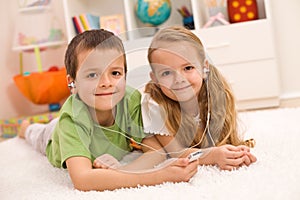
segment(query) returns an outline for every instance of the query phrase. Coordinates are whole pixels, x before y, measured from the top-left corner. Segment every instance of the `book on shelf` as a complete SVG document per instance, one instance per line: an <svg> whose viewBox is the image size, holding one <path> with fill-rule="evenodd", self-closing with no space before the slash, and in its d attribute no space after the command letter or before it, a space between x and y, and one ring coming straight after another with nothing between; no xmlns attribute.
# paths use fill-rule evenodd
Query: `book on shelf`
<svg viewBox="0 0 300 200"><path fill-rule="evenodd" d="M84 28L81 22L81 21L78 16L74 16L73 15L72 20L76 34L78 34L84 32Z"/></svg>
<svg viewBox="0 0 300 200"><path fill-rule="evenodd" d="M87 13L83 13L77 16L73 16L72 19L75 31L76 31L76 34L84 32L86 30L99 29L100 27L99 16L94 15Z"/></svg>
<svg viewBox="0 0 300 200"><path fill-rule="evenodd" d="M120 36L122 38L126 38L125 33L125 25L124 16L121 14L117 14L115 15L101 16L100 19L100 27L104 29L108 30L112 32L116 35Z"/></svg>
<svg viewBox="0 0 300 200"><path fill-rule="evenodd" d="M87 20L89 23L91 29L99 29L100 27L99 16L94 15L89 13L86 13L86 16Z"/></svg>
<svg viewBox="0 0 300 200"><path fill-rule="evenodd" d="M84 30L90 30L90 28L91 30L90 25L85 14L80 14L79 17L84 28Z"/></svg>

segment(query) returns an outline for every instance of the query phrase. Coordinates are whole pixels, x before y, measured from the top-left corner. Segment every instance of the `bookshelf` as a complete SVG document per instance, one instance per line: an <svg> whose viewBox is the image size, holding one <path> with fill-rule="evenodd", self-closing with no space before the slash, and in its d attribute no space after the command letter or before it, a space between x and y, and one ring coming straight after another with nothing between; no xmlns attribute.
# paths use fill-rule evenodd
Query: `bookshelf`
<svg viewBox="0 0 300 200"><path fill-rule="evenodd" d="M45 5L35 5L33 6L23 5L18 8L18 13L17 17L15 34L12 49L15 51L33 51L35 47L43 50L50 48L58 47L66 44L67 43L61 28L62 25L54 15L52 8L51 3ZM30 26L27 24L43 24L43 26L35 27Z"/></svg>
<svg viewBox="0 0 300 200"><path fill-rule="evenodd" d="M182 17L176 10L184 5L193 13L194 23L194 32L202 41L212 62L218 67L231 84L237 99L237 105L240 110L274 107L279 105L279 80L273 35L272 18L270 7L270 0L256 0L258 8L258 19L249 21L205 28L202 28L210 18L206 0L171 0L172 11L169 19L157 28L173 25L183 25ZM126 24L127 36L124 42L127 53L129 71L147 65L147 48L151 40L153 29L145 28L148 26L141 23L136 17L134 8L137 0L112 0L108 1L102 0L63 0L66 27L68 42L74 37L75 33L71 17L85 12L102 16L116 14L120 14L124 15ZM140 70L140 74L146 75Z"/></svg>
<svg viewBox="0 0 300 200"><path fill-rule="evenodd" d="M66 28L68 41L72 39L76 33L73 26L72 17L84 13L90 13L94 15L102 16L115 15L119 14L124 15L126 27L127 35L129 40L133 40L138 38L151 36L155 32L144 34L145 30L151 30L148 25L144 24L136 17L135 12L135 6L138 0L112 0L108 1L102 0L63 0L64 13L65 17ZM182 16L178 13L177 9L183 6L187 6L187 9L193 13L194 22L196 31L201 29L209 19L208 10L205 1L207 0L171 0L171 7L172 9L171 14L167 21L160 25L158 28L173 25L183 25L183 20ZM268 0L257 0L259 11L259 19L265 19L269 17L265 15L269 12L265 9L265 2L268 2Z"/></svg>

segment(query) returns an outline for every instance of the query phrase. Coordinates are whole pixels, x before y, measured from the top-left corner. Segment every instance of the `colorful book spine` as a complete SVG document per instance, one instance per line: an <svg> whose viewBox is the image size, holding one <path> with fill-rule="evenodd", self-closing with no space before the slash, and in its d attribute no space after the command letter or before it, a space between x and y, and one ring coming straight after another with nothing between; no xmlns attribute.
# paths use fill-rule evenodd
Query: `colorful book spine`
<svg viewBox="0 0 300 200"><path fill-rule="evenodd" d="M85 14L80 14L79 17L84 28L84 30L90 30L91 28L89 23L87 19Z"/></svg>
<svg viewBox="0 0 300 200"><path fill-rule="evenodd" d="M91 29L99 29L100 27L99 16L93 15L88 13L87 12L86 17L89 23Z"/></svg>
<svg viewBox="0 0 300 200"><path fill-rule="evenodd" d="M78 16L74 16L73 18L72 16L72 19L76 33L80 33L84 32L84 28L81 22L81 21Z"/></svg>

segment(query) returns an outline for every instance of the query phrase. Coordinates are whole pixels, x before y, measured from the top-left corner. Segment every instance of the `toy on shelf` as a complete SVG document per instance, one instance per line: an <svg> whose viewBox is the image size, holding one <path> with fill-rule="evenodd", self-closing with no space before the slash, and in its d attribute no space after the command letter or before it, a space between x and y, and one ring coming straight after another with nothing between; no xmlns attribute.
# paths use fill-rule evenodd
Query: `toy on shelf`
<svg viewBox="0 0 300 200"><path fill-rule="evenodd" d="M48 0L39 0L35 1L23 0L21 1L19 0L19 6L24 8L26 7L30 7L45 6L47 5L52 1Z"/></svg>
<svg viewBox="0 0 300 200"><path fill-rule="evenodd" d="M39 48L37 47L34 49L37 63L38 72L24 72L23 70L22 51L20 54L20 73L13 78L16 85L20 92L28 99L32 102L36 104L50 104L50 110L55 110L59 109L56 104L57 104L62 100L69 96L70 93L67 85L66 76L66 72L65 68L52 67L47 71L43 71L41 63Z"/></svg>
<svg viewBox="0 0 300 200"><path fill-rule="evenodd" d="M226 4L225 0L207 0L205 1L208 8L209 19L203 27L203 28L207 28L213 26L225 25L229 24L228 20L227 19L227 13Z"/></svg>
<svg viewBox="0 0 300 200"><path fill-rule="evenodd" d="M247 21L254 20L258 19L258 11L257 4L256 0L227 0L227 4L229 17L229 21L232 23L241 22Z"/></svg>

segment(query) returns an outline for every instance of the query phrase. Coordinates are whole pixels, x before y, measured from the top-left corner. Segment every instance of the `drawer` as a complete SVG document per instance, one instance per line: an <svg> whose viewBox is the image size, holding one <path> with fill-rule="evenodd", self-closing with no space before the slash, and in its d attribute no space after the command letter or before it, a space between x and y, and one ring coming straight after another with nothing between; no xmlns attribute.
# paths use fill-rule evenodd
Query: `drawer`
<svg viewBox="0 0 300 200"><path fill-rule="evenodd" d="M275 56L274 50L273 39L270 23L268 20L257 20L249 22L242 23L238 23L225 26L219 26L200 30L195 32L198 37L202 40L205 47L210 58L215 65L234 63L241 62L271 58Z"/></svg>
<svg viewBox="0 0 300 200"><path fill-rule="evenodd" d="M218 67L221 72L225 77L229 83L230 83L236 97L237 101L251 100L268 98L272 97L279 96L279 76L276 67L276 63L274 59L268 59L266 60L256 61L244 63L225 65Z"/></svg>

